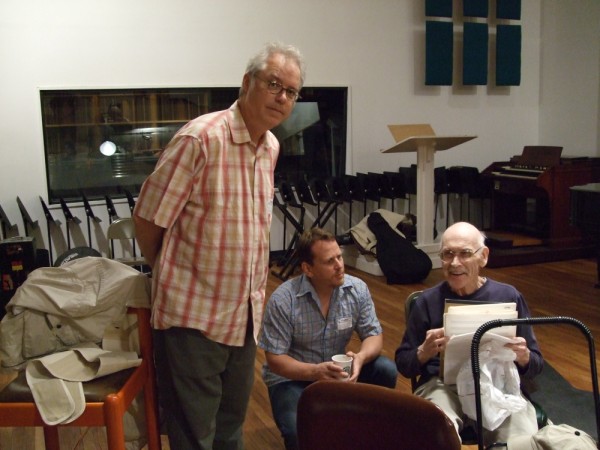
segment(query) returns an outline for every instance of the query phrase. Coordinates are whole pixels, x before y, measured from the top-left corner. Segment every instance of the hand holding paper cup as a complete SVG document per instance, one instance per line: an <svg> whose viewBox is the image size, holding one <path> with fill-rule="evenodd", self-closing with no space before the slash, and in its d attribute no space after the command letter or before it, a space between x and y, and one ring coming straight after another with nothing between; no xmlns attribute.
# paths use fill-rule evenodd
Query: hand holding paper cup
<svg viewBox="0 0 600 450"><path fill-rule="evenodd" d="M347 373L348 377L343 380L346 381L350 378L351 374L352 364L353 358L344 354L339 354L332 357L332 361L343 369L343 371Z"/></svg>

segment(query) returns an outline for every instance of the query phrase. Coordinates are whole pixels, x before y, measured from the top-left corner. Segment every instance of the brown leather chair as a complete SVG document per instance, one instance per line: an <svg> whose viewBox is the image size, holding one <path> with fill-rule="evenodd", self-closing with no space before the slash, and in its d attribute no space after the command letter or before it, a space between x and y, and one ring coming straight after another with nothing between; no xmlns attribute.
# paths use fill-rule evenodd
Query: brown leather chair
<svg viewBox="0 0 600 450"><path fill-rule="evenodd" d="M408 450L460 450L461 444L453 424L438 407L429 401L411 394L402 393L396 390L374 385L333 381L319 381L308 386L304 391L298 404L297 431L300 450L345 450L349 449Z"/></svg>

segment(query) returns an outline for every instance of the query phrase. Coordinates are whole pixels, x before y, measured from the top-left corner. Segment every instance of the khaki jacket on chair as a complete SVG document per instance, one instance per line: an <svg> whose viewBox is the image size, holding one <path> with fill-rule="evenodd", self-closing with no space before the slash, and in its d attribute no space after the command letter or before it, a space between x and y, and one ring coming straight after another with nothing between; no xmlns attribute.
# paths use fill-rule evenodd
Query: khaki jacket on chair
<svg viewBox="0 0 600 450"><path fill-rule="evenodd" d="M0 359L3 367L18 367L28 360L65 349L82 342L100 343L107 327L123 318L127 306L149 307L150 285L148 277L135 269L113 260L99 257L83 257L58 267L45 267L34 270L16 292L6 307L7 313L0 324Z"/></svg>

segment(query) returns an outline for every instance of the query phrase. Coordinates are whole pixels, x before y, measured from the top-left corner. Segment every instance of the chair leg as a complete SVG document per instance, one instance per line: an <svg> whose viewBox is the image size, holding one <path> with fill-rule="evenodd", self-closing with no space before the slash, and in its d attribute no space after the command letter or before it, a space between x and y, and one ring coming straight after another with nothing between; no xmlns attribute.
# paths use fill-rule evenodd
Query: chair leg
<svg viewBox="0 0 600 450"><path fill-rule="evenodd" d="M150 369L149 379L144 388L145 413L147 430L148 446L148 450L161 450L162 446L161 441L158 406L156 402L156 386L154 382L154 371Z"/></svg>
<svg viewBox="0 0 600 450"><path fill-rule="evenodd" d="M104 410L104 419L107 436L107 446L108 450L125 450L125 441L123 421L124 410L123 409L119 399L116 396L110 395L105 399ZM110 397L115 397L114 400Z"/></svg>
<svg viewBox="0 0 600 450"><path fill-rule="evenodd" d="M43 426L43 430L45 445L45 450L59 450L60 448L58 429L58 427L54 426Z"/></svg>

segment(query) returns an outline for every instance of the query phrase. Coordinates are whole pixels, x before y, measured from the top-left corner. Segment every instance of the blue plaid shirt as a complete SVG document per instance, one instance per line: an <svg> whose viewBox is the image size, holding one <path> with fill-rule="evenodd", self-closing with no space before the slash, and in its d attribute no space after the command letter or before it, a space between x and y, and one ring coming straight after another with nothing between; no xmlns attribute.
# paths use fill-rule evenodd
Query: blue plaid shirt
<svg viewBox="0 0 600 450"><path fill-rule="evenodd" d="M280 285L274 292L267 303L258 345L265 351L275 354L286 354L299 361L317 364L331 359L333 355L343 353L355 330L361 341L368 337L381 334L382 328L376 316L374 305L366 283L356 277L345 275L344 284L333 291L327 318L323 317L320 307L320 302L311 283L304 274ZM263 367L263 380L268 387L288 380L272 372L266 363Z"/></svg>

